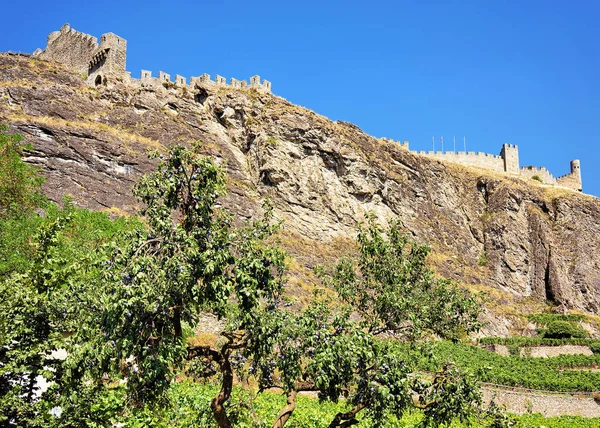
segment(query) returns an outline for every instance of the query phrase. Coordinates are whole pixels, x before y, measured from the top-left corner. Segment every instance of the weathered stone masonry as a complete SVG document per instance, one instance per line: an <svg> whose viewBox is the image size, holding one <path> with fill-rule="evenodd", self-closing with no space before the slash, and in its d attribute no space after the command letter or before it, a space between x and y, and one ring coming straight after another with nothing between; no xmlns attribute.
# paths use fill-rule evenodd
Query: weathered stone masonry
<svg viewBox="0 0 600 428"><path fill-rule="evenodd" d="M73 30L69 24L65 24L59 31L53 32L48 36L47 47L43 50L37 49L33 55L40 58L57 61L62 63L86 76L89 85L107 85L117 81L126 82L137 80L131 78L131 74L126 71L126 61L127 41L112 33L106 33L101 36L99 45L96 37ZM271 82L267 80L261 81L260 76L256 75L250 78L250 85L244 80L231 79L228 85L224 77L217 75L214 82L207 73L199 77L191 77L189 86L194 87L197 82L222 86L229 86L238 89L250 88L271 93ZM151 71L142 70L140 81L147 83L156 83L160 84L171 83L177 86L187 86L186 78L179 75L175 75L175 82L171 82L170 75L160 71L158 77L153 79Z"/></svg>

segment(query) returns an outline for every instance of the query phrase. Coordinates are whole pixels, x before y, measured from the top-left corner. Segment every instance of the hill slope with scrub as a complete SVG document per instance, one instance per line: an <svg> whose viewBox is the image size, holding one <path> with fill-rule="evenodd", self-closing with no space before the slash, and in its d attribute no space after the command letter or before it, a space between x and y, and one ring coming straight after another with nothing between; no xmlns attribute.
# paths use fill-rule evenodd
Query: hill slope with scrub
<svg viewBox="0 0 600 428"><path fill-rule="evenodd" d="M600 313L600 204L595 197L542 185L535 181L429 159L415 154L398 145L369 136L352 124L333 121L274 95L245 90L196 85L194 89L143 83L88 87L81 76L56 63L18 55L0 54L0 121L24 137L34 147L25 160L41 167L46 180L44 191L55 202L67 194L81 207L118 213L137 213L139 209L131 192L138 177L155 169L157 163L146 156L150 150L166 151L168 147L200 141L200 150L225 166L229 193L224 203L244 218L256 214L266 196L272 198L275 216L285 222L279 239L296 260L291 267L290 288L300 299L309 293L314 278L311 268L351 250L357 224L367 212L374 212L381 221L397 218L404 229L433 250L429 260L442 275L461 280L469 289L489 291L493 335L504 335L527 328L527 322L518 316L527 311L538 312L549 304L591 314Z"/></svg>

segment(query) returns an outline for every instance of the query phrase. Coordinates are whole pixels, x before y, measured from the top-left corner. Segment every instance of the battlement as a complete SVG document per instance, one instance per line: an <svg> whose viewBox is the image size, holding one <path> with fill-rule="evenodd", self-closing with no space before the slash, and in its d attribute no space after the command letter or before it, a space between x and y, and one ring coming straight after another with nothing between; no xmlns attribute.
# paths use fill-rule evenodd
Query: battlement
<svg viewBox="0 0 600 428"><path fill-rule="evenodd" d="M582 186L579 160L575 160L571 161L571 173L556 178L544 167L526 166L519 168L518 145L504 143L499 156L482 152L463 152L424 151L414 152L420 155L436 159L457 163L463 165L478 167L499 172L508 173L524 177L538 180L544 184L553 185L580 191L582 190Z"/></svg>
<svg viewBox="0 0 600 428"><path fill-rule="evenodd" d="M65 23L59 31L50 33L48 37L48 43L52 42L62 35L67 34L72 37L76 38L80 38L87 42L91 44L98 44L97 38L87 34L72 29L68 23Z"/></svg>
<svg viewBox="0 0 600 428"><path fill-rule="evenodd" d="M164 83L170 82L179 87L187 87L194 89L198 85L230 87L236 89L243 89L252 88L264 92L271 92L271 82L266 80L260 81L260 76L256 75L251 77L249 86L246 80L239 80L232 77L228 85L226 78L216 74L214 82L209 74L204 74L200 76L193 76L189 78L189 86L186 82L186 78L177 74L174 82L171 82L171 76L163 71L159 71L158 78L153 78L151 71L145 70L141 70L140 79L143 82L149 83L153 82Z"/></svg>
<svg viewBox="0 0 600 428"><path fill-rule="evenodd" d="M406 149L407 150L409 150L409 141L403 141L405 142L398 141L391 139L389 139L385 137L382 137L378 139L384 143L393 144L397 144Z"/></svg>
<svg viewBox="0 0 600 428"><path fill-rule="evenodd" d="M87 82L91 85L105 85L117 81L128 82L138 80L131 78L131 74L126 71L126 57L127 41L113 33L106 33L101 36L99 44L95 37L72 29L69 24L65 24L59 31L52 32L48 37L47 46L44 50L38 49L34 52L33 56L60 62L87 76ZM251 76L249 85L246 80L231 79L228 85L225 77L216 74L214 82L207 73L199 77L190 77L188 86L185 76L175 75L175 82L171 82L171 76L160 70L157 78L152 77L152 72L142 69L139 81L146 84L156 83L161 84L173 83L175 86L195 89L197 84L230 87L236 89L252 88L262 92L272 93L272 85L270 81L261 79L258 75Z"/></svg>

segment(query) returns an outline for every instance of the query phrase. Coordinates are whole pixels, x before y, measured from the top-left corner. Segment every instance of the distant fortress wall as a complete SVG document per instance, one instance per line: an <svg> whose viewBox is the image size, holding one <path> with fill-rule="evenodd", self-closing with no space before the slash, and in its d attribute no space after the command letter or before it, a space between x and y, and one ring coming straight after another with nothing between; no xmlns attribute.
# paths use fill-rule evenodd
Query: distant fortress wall
<svg viewBox="0 0 600 428"><path fill-rule="evenodd" d="M126 69L126 61L127 41L112 33L106 33L101 36L100 42L93 36L73 30L68 24L64 24L59 31L53 32L48 36L47 45L44 50L38 49L32 55L36 57L60 62L86 76L89 85L105 85L120 81L125 82L136 81ZM217 75L213 82L207 73L199 77L191 77L189 87L194 88L196 84L204 84L228 87L239 89L251 88L263 92L271 93L272 85L270 81L261 79L258 75L250 77L250 84L245 80L230 79L229 85L224 77ZM152 72L142 69L140 81L147 84L157 83L165 85L173 84L182 87L188 86L186 78L179 75L175 75L175 81L171 83L171 76L159 70L157 78L152 77Z"/></svg>
<svg viewBox="0 0 600 428"><path fill-rule="evenodd" d="M501 156L483 153L484 152L455 152L427 151L429 152L420 151L419 154L436 159L444 160L461 164L466 165L484 168L500 172L504 172L504 160Z"/></svg>
<svg viewBox="0 0 600 428"><path fill-rule="evenodd" d="M540 168L532 166L528 166L521 169L521 175L528 178L534 179L538 179L542 182L546 184L552 184L557 185L557 179L544 167L540 167Z"/></svg>
<svg viewBox="0 0 600 428"><path fill-rule="evenodd" d="M504 143L499 156L480 152L455 152L433 151L419 151L414 153L434 159L452 162L463 165L477 167L498 172L519 175L526 178L537 180L544 184L553 185L579 191L582 191L582 184L579 160L574 160L570 162L571 172L556 179L545 167L526 166L521 168L519 164L518 146ZM409 143L406 141L403 143L396 142L409 151ZM381 141L388 142L395 142L386 138L380 138Z"/></svg>
<svg viewBox="0 0 600 428"><path fill-rule="evenodd" d="M192 76L188 85L185 77L176 74L174 81L171 81L171 76L159 70L158 78L152 77L152 72L148 70L141 70L140 81L147 83L158 83L165 84L172 83L176 86L187 86L194 88L196 84L229 87L236 89L244 89L251 88L266 92L271 92L271 82L265 79L261 80L260 76L256 75L250 78L250 84L245 80L238 80L234 78L230 79L229 85L226 78L216 74L214 82L211 78L209 74L204 74L200 76Z"/></svg>

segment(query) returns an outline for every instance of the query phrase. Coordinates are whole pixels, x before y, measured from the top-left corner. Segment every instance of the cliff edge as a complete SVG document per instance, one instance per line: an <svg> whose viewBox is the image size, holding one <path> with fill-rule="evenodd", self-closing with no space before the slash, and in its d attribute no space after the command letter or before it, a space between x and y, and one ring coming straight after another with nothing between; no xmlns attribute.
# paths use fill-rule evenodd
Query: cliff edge
<svg viewBox="0 0 600 428"><path fill-rule="evenodd" d="M193 87L153 81L117 82L111 87L86 85L83 76L58 63L22 55L0 54L0 121L25 136L35 149L26 160L41 167L46 178L45 191L54 201L69 193L77 205L116 212L134 212L137 208L130 191L139 176L155 167L146 155L149 150L163 150L172 145L201 141L203 153L213 156L227 168L229 192L226 203L243 217L253 214L267 195L275 202L277 215L285 221L282 242L293 255L301 256L293 266L292 282L301 294L312 265L336 258L353 238L357 224L369 210L374 212L383 220L397 217L413 236L432 247L431 263L445 276L459 279L470 288L488 291L492 298L489 308L504 317L535 310L549 303L593 314L600 314L600 200L574 191L539 184L534 180L456 164L412 153L400 145L371 137L352 124L333 121L274 95L249 88L220 87L197 81ZM501 335L518 326L508 323L494 331Z"/></svg>

